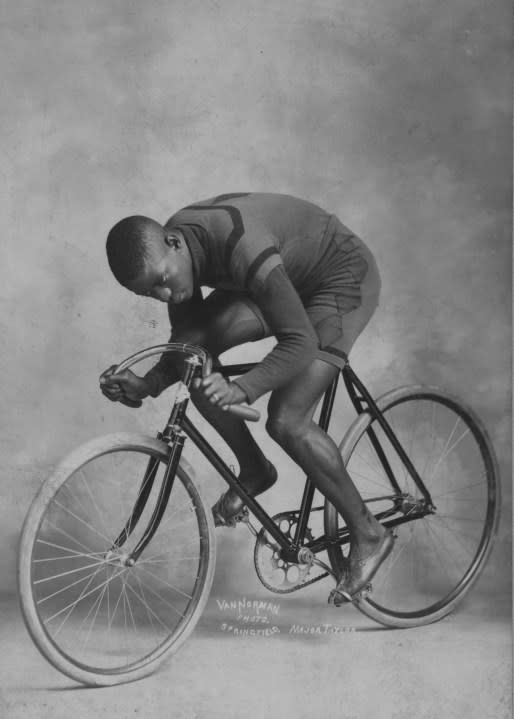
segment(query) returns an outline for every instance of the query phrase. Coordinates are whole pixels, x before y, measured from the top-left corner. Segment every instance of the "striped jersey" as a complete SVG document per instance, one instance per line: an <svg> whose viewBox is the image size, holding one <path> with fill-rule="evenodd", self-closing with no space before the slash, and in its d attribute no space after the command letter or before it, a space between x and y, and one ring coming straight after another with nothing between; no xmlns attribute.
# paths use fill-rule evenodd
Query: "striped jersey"
<svg viewBox="0 0 514 719"><path fill-rule="evenodd" d="M329 227L334 216L312 203L286 195L263 193L234 193L222 195L187 206L173 215L164 226L168 230L179 230L184 235L192 257L196 292L202 286L248 293L259 308L278 342L269 354L252 370L236 380L251 402L261 395L284 384L313 360L318 349L318 338L304 307L336 273L347 272L350 277L361 277L366 270L364 256L358 251L362 243L350 230L339 234L336 248ZM169 308L171 321L176 310L187 311L187 307L177 305Z"/></svg>

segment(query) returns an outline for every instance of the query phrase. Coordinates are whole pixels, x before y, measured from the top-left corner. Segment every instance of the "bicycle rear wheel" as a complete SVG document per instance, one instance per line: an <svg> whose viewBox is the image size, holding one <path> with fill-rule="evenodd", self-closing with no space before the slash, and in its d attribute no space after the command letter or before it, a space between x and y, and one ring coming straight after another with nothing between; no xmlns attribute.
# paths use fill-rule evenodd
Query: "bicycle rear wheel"
<svg viewBox="0 0 514 719"><path fill-rule="evenodd" d="M27 516L22 533L19 557L19 591L22 610L27 627L39 650L56 668L77 681L92 685L111 685L138 679L150 673L183 643L193 629L207 601L213 577L215 558L214 528L211 516L184 466L179 467L166 512L155 535L134 566L125 566L124 561L148 524L168 458L167 444L144 436L119 434L93 440L69 456L43 485ZM132 512L149 460L156 461L157 471L149 499L136 527L121 547L113 547Z"/></svg>
<svg viewBox="0 0 514 719"><path fill-rule="evenodd" d="M394 526L397 537L394 549L372 580L372 591L355 600L354 604L366 615L387 626L406 627L426 624L440 619L452 611L468 592L480 574L491 551L499 517L500 489L496 459L486 432L473 412L454 398L435 388L418 386L401 388L385 395L377 403L421 477L431 495L436 512ZM379 424L366 413L360 416L349 430L340 447L348 472L374 515L391 509L394 492L368 434L370 427L374 430L401 490L402 506L392 517L383 519L385 524L394 523L395 519L408 520L409 514L418 511L422 496ZM328 536L337 536L342 521L334 507L327 503L325 509L325 528ZM329 550L330 561L337 575L341 572L344 559L340 545Z"/></svg>

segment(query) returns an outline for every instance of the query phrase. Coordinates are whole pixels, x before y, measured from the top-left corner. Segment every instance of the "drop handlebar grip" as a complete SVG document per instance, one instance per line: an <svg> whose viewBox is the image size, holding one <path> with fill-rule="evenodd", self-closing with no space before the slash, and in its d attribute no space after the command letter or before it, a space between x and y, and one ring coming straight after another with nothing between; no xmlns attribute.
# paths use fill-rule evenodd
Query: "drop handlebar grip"
<svg viewBox="0 0 514 719"><path fill-rule="evenodd" d="M226 409L233 414L245 420L250 421L258 421L260 418L260 412L257 410L246 405L239 404L235 404L230 406Z"/></svg>

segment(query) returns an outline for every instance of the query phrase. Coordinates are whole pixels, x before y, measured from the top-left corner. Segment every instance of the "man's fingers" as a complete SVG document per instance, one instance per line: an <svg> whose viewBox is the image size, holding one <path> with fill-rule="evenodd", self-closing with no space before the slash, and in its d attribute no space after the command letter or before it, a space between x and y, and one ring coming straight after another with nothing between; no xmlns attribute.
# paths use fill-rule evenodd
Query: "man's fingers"
<svg viewBox="0 0 514 719"><path fill-rule="evenodd" d="M199 381L199 382L204 389L210 387L214 381L216 381L216 374L212 374L200 380Z"/></svg>
<svg viewBox="0 0 514 719"><path fill-rule="evenodd" d="M122 390L121 389L120 384L117 383L110 385L101 385L100 388L102 392L102 393L107 394L111 396L118 394L120 394Z"/></svg>
<svg viewBox="0 0 514 719"><path fill-rule="evenodd" d="M113 401L117 401L123 396L122 393L112 393L102 392L102 394L110 400Z"/></svg>
<svg viewBox="0 0 514 719"><path fill-rule="evenodd" d="M115 402L119 401L119 397L115 396L110 396L109 394L105 393L103 393L105 397L109 400L113 402Z"/></svg>
<svg viewBox="0 0 514 719"><path fill-rule="evenodd" d="M139 400L133 400L126 397L122 397L119 401L123 404L129 407L133 408L137 408L141 407L143 401Z"/></svg>
<svg viewBox="0 0 514 719"><path fill-rule="evenodd" d="M205 378L201 381L201 385L205 395L210 396L215 392L221 392L226 386L226 381L223 376L217 373L214 373Z"/></svg>
<svg viewBox="0 0 514 719"><path fill-rule="evenodd" d="M142 404L142 400L133 400L127 397L121 390L113 391L109 391L102 388L102 394L108 399L113 402L119 402L123 404L132 408L139 408Z"/></svg>
<svg viewBox="0 0 514 719"><path fill-rule="evenodd" d="M100 375L100 384L106 384L110 380L116 369L117 365L112 365Z"/></svg>

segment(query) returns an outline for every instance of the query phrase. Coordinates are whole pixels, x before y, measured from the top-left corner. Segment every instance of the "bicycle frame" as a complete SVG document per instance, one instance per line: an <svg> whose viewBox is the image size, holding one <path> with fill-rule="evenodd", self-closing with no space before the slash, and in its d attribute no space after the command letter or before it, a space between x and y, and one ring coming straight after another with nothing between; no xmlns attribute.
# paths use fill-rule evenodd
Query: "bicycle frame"
<svg viewBox="0 0 514 719"><path fill-rule="evenodd" d="M314 555L331 545L349 543L349 534L346 528L341 529L337 537L322 536L305 543L310 513L323 508L312 508L315 490L314 482L307 477L304 486L300 508L294 513L298 515L293 541L289 540L256 499L249 494L237 477L186 415L190 386L199 369L209 361L203 349L185 345L178 350L193 352L193 356L185 360L182 381L182 391L177 396L165 429L157 435L159 439L167 442L170 448L169 458L157 501L147 528L138 544L131 554L129 562L134 564L157 530L167 505L186 436L189 437L225 481L241 498L250 511L279 546L284 560L297 562L299 549L307 547ZM432 511L433 507L430 495L419 475L390 426L364 385L347 362L341 371L347 392L357 413L369 413L379 424L424 498L426 509L384 521L384 526L392 527L424 516ZM158 460L150 459L131 515L114 543L114 547L122 546L138 522L150 494L158 466ZM392 510L384 511L376 515L380 521L397 512L402 500L402 493L374 430L370 424L367 433L397 497ZM324 393L318 424L326 432L329 428L339 377L338 373ZM241 375L253 368L258 363L241 363L214 367L226 377ZM158 349L163 350L168 345L148 350L133 356L143 358Z"/></svg>
<svg viewBox="0 0 514 719"><path fill-rule="evenodd" d="M343 529L338 538L328 538L324 535L309 542L305 542L307 523L311 512L315 490L314 483L307 477L305 483L293 542L289 541L256 499L250 496L234 474L186 416L183 425L183 430L234 491L243 499L249 510L260 522L281 548L284 560L295 561L302 546L308 548L315 554L326 549L329 544L343 544L349 541L348 531ZM430 495L416 469L413 465L391 427L367 390L347 361L341 372L349 396L358 415L367 412L378 422L426 501L427 512L414 512L384 523L384 526L391 527L420 518L431 511L432 503ZM339 379L338 373L324 393L318 424L324 431L328 431ZM367 432L394 490L401 500L401 490L395 478L384 451L373 429L369 427ZM257 363L244 363L216 367L224 376L228 377L243 374L254 367ZM392 512L382 512L376 516L380 520ZM393 512L398 510L396 503Z"/></svg>

